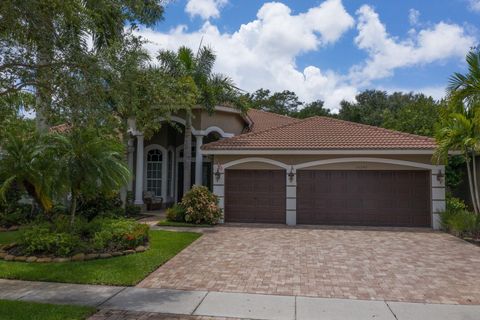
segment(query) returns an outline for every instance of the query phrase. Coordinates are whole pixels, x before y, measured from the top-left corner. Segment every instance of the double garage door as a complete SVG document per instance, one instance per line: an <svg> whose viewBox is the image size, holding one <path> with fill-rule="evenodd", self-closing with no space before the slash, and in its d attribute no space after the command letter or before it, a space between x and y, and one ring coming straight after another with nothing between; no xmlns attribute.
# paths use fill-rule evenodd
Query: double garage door
<svg viewBox="0 0 480 320"><path fill-rule="evenodd" d="M430 176L428 171L382 171L298 170L297 175L297 187L296 210L297 224L348 225L430 227ZM286 172L282 170L226 170L225 191L225 222L285 223L286 215Z"/></svg>

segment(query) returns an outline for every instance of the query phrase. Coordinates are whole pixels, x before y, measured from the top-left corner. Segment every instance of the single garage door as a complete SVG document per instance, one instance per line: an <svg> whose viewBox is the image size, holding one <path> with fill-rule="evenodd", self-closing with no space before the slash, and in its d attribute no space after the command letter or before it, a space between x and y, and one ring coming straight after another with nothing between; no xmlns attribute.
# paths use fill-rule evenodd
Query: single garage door
<svg viewBox="0 0 480 320"><path fill-rule="evenodd" d="M380 226L430 227L430 176L428 171L340 171L298 170L297 175L297 224L322 224Z"/></svg>
<svg viewBox="0 0 480 320"><path fill-rule="evenodd" d="M286 223L286 174L284 170L226 170L225 183L225 222L233 222L276 223Z"/></svg>

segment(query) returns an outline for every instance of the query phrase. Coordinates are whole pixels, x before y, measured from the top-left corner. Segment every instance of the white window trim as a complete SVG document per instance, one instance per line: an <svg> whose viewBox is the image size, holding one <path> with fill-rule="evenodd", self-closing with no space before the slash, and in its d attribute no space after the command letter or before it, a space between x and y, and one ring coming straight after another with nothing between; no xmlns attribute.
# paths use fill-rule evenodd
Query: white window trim
<svg viewBox="0 0 480 320"><path fill-rule="evenodd" d="M164 202L166 201L167 197L167 181L165 173L167 172L167 151L163 146L156 144L150 144L144 148L144 176L143 180L144 184L144 189L146 192L147 188L147 166L148 152L152 150L157 149L161 151L162 155L162 182L161 189L162 187L162 192L161 196Z"/></svg>

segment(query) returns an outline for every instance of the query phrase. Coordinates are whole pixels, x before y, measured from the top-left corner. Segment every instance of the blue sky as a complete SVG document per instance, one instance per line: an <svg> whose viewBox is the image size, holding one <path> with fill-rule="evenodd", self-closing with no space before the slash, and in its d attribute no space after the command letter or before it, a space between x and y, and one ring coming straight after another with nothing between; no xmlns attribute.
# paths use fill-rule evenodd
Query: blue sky
<svg viewBox="0 0 480 320"><path fill-rule="evenodd" d="M355 95L364 89L371 88L393 91L410 91L423 92L441 99L449 77L454 71L465 71L464 57L469 48L480 43L480 0L391 1L381 0L271 1L235 0L178 0L169 2L166 8L165 20L150 29L142 28L137 32L150 42L145 47L154 54L158 49L177 49L181 44L196 48L203 37L204 44L210 45L217 53L216 71L229 75L243 90L252 91L261 87L277 91L287 89L295 91L304 101L323 99L329 108L335 110L342 99L353 100Z"/></svg>

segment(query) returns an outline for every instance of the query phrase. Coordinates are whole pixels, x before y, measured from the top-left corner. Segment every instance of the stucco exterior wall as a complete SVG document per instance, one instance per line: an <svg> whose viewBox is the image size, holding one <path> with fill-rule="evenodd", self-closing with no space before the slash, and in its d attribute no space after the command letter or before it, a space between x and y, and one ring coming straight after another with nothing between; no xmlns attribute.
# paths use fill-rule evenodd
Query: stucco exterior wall
<svg viewBox="0 0 480 320"><path fill-rule="evenodd" d="M295 165L308 162L319 160L323 160L339 158L359 158L363 157L376 158L383 158L415 162L426 164L432 164L432 155L347 155L341 154L343 155L257 155L251 155L253 156L245 155L214 155L214 162L217 163L224 164L236 160L244 158L255 157L260 157L269 159L277 161L284 163L288 165Z"/></svg>

